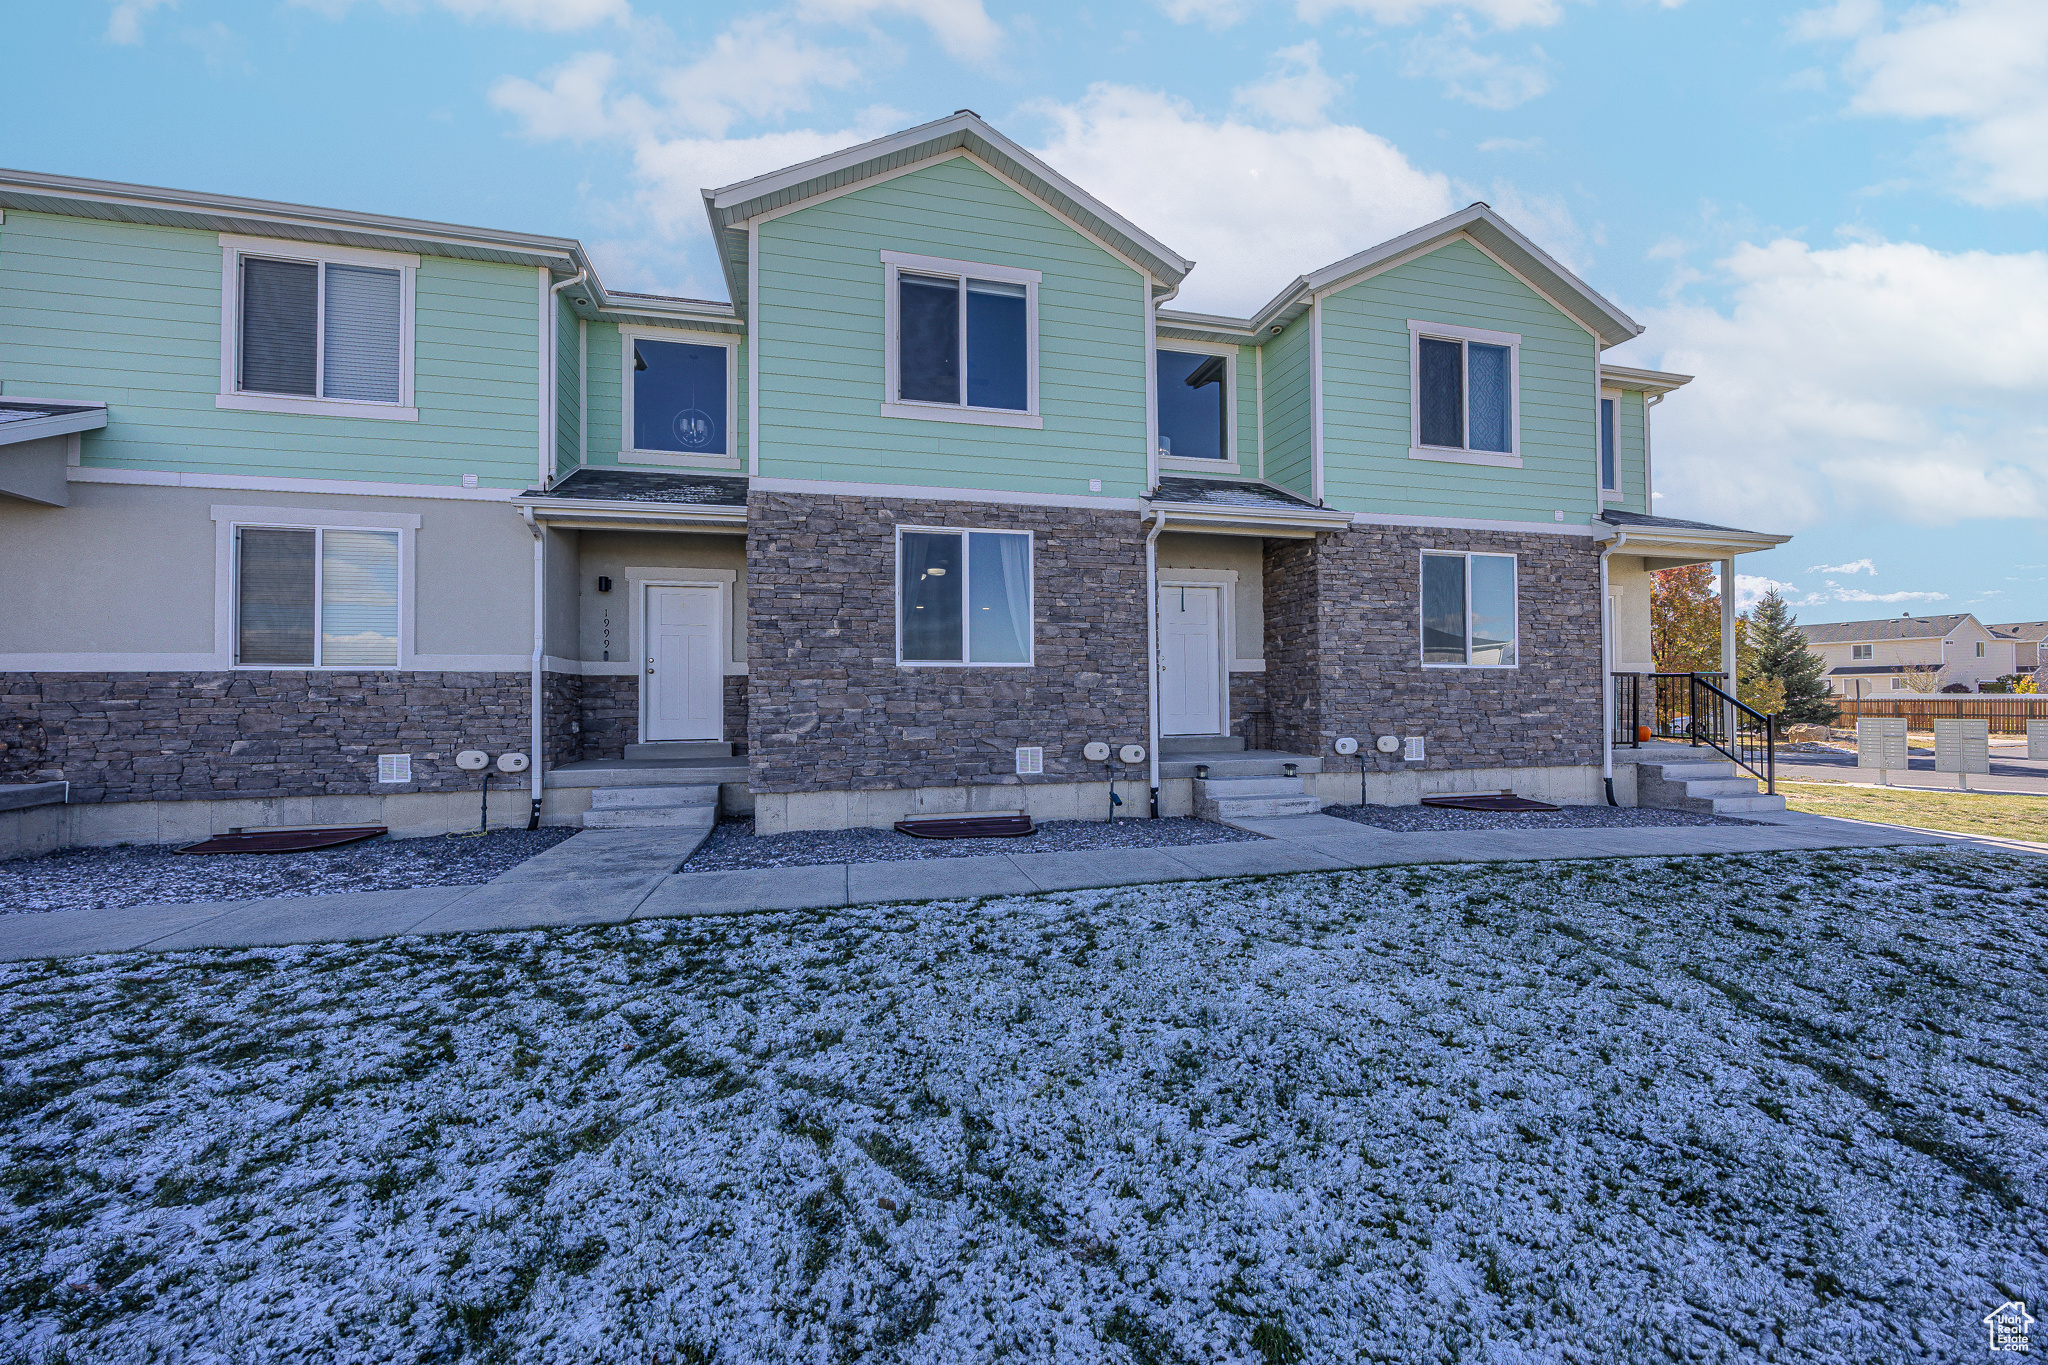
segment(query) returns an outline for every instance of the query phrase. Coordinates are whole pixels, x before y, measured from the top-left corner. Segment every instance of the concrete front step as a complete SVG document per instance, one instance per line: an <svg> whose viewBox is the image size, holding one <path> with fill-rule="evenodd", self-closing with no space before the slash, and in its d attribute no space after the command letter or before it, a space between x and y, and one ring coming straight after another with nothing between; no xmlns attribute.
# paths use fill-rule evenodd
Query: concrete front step
<svg viewBox="0 0 2048 1365"><path fill-rule="evenodd" d="M1247 747L1242 736L1161 736L1159 748L1161 758L1191 753L1208 754L1242 751Z"/></svg>
<svg viewBox="0 0 2048 1365"><path fill-rule="evenodd" d="M1225 824L1247 819L1316 814L1323 808L1318 798L1303 794L1290 796L1246 797L1227 798L1209 803L1208 809L1215 812L1204 817ZM1197 801L1197 815L1203 814L1204 805Z"/></svg>
<svg viewBox="0 0 2048 1365"><path fill-rule="evenodd" d="M731 741L667 741L629 744L624 747L624 758L629 761L656 761L692 758L731 758L733 747Z"/></svg>
<svg viewBox="0 0 2048 1365"><path fill-rule="evenodd" d="M1307 793L1305 781L1299 776L1290 778L1283 775L1215 776L1212 765L1212 777L1194 781L1194 806L1197 817L1225 824L1234 824L1241 820L1315 814L1321 810L1321 801Z"/></svg>
<svg viewBox="0 0 2048 1365"><path fill-rule="evenodd" d="M749 778L749 769L744 758L713 758L637 761L619 759L583 760L549 769L544 784L550 788L575 787L602 788L624 786L692 786L704 784L746 783Z"/></svg>
<svg viewBox="0 0 2048 1365"><path fill-rule="evenodd" d="M1713 814L1737 816L1764 813L1781 813L1787 810L1787 802L1784 796L1756 793L1746 796L1718 797L1712 799Z"/></svg>
<svg viewBox="0 0 2048 1365"><path fill-rule="evenodd" d="M707 826L715 822L719 792L717 785L693 786L655 786L599 788L592 792L591 807L583 816L584 829L644 829Z"/></svg>
<svg viewBox="0 0 2048 1365"><path fill-rule="evenodd" d="M1685 810L1705 814L1736 816L1782 812L1787 808L1784 797L1761 794L1757 781L1728 762L1687 761L1668 763L1638 763L1637 802L1644 807Z"/></svg>

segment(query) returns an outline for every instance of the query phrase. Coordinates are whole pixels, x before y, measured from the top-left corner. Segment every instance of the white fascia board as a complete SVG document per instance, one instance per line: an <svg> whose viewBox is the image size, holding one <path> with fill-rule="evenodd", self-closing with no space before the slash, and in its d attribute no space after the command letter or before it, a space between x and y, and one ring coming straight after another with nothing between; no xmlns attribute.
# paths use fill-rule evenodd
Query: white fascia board
<svg viewBox="0 0 2048 1365"><path fill-rule="evenodd" d="M1612 365L1603 363L1600 368L1602 386L1654 395L1669 393L1691 382L1695 376Z"/></svg>
<svg viewBox="0 0 2048 1365"><path fill-rule="evenodd" d="M1166 514L1170 528L1177 529L1198 524L1204 527L1228 525L1311 531L1340 530L1354 522L1353 514L1340 510L1307 508L1291 509L1241 507L1204 503L1179 503L1154 500L1147 505Z"/></svg>
<svg viewBox="0 0 2048 1365"><path fill-rule="evenodd" d="M1031 506L1051 506L1141 512L1151 504L1142 499L1099 495L1059 494L933 486L779 478L751 478L750 488L762 492L897 499L970 502Z"/></svg>
<svg viewBox="0 0 2048 1365"><path fill-rule="evenodd" d="M962 112L751 179L703 192L715 242L723 243L722 229L766 210L761 202L819 180L850 174L858 179L861 168L935 144L962 148L979 156L1011 163L1000 169L1022 181L1034 196L1054 203L1063 198L1100 223L1125 254L1135 256L1155 275L1170 285L1185 277L1195 264L1141 229L972 113Z"/></svg>
<svg viewBox="0 0 2048 1365"><path fill-rule="evenodd" d="M397 217L95 179L0 169L0 204L32 211L61 213L65 201L82 205L117 206L194 220L172 224L235 233L250 232L249 223L293 230L293 234L343 232L384 238L433 255L435 246L526 255L521 263L569 267L570 273L583 262L583 248L577 240ZM254 234L266 235L259 225Z"/></svg>
<svg viewBox="0 0 2048 1365"><path fill-rule="evenodd" d="M1410 514L1381 514L1361 512L1349 515L1350 524L1364 526L1384 525L1404 527L1499 531L1512 533L1593 537L1596 533L1594 527L1585 524L1533 522L1509 520L1414 515Z"/></svg>
<svg viewBox="0 0 2048 1365"><path fill-rule="evenodd" d="M505 503L511 501L519 490L475 488L409 483L280 477L254 477L136 469L71 466L67 471L67 482L170 487L185 487L223 490L436 499Z"/></svg>
<svg viewBox="0 0 2048 1365"><path fill-rule="evenodd" d="M747 509L730 505L708 506L697 504L653 504L635 501L577 498L533 498L515 497L509 500L514 506L531 508L536 519L549 521L580 520L618 521L623 520L660 524L700 524L745 527Z"/></svg>
<svg viewBox="0 0 2048 1365"><path fill-rule="evenodd" d="M0 424L0 446L20 443L104 428L107 423L106 408L102 405L88 411L53 415L46 417Z"/></svg>
<svg viewBox="0 0 2048 1365"><path fill-rule="evenodd" d="M1634 526L1610 526L1608 534L1597 537L1604 542L1626 532L1625 550L1629 553L1642 553L1655 557L1683 554L1729 555L1766 550L1789 542L1793 536L1746 532L1715 533L1667 528L1653 528Z"/></svg>

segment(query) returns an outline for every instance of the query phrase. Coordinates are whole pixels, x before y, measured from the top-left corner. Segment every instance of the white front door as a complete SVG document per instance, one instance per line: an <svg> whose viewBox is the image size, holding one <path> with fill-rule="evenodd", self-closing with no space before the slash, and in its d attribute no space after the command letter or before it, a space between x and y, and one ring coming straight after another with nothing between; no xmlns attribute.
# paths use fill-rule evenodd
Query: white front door
<svg viewBox="0 0 2048 1365"><path fill-rule="evenodd" d="M723 739L722 592L716 587L651 587L646 588L645 714L644 741Z"/></svg>
<svg viewBox="0 0 2048 1365"><path fill-rule="evenodd" d="M1222 589L1216 586L1161 585L1160 589L1161 657L1160 686L1161 730L1164 735L1219 735L1225 733Z"/></svg>

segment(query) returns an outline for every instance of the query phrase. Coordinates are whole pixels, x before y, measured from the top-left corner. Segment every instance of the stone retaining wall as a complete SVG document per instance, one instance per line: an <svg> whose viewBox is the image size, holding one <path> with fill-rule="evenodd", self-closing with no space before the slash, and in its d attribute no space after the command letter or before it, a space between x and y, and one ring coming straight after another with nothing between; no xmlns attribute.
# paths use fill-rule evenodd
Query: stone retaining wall
<svg viewBox="0 0 2048 1365"><path fill-rule="evenodd" d="M1069 508L754 492L749 499L748 639L749 759L756 793L1085 782L1101 775L1080 756L1087 741L1140 742L1147 732L1143 538L1137 514ZM895 527L899 524L1034 531L1035 667L1028 668L900 667L895 662ZM1014 749L1022 744L1044 747L1044 774L1030 779L1015 775Z"/></svg>

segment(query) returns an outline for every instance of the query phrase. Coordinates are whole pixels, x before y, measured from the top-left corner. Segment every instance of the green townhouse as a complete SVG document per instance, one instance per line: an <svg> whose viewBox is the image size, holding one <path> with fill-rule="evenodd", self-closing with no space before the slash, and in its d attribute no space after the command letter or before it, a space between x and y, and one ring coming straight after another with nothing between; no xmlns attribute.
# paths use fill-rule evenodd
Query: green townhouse
<svg viewBox="0 0 2048 1365"><path fill-rule="evenodd" d="M193 836L237 826L374 822L414 833L473 823L480 778L457 755L486 753L494 820L597 825L658 821L634 794L678 786L775 830L879 826L922 813L1021 811L1046 819L1215 812L1241 777L1286 778L1276 810L1484 788L1594 802L1616 727L1607 675L1649 672L1649 571L1767 548L1783 538L1653 516L1649 410L1687 377L1602 364L1601 353L1642 329L1482 203L1299 277L1248 318L1173 310L1191 263L968 111L703 195L730 304L607 290L575 240L39 174L0 172L0 785L0 850Z"/></svg>

